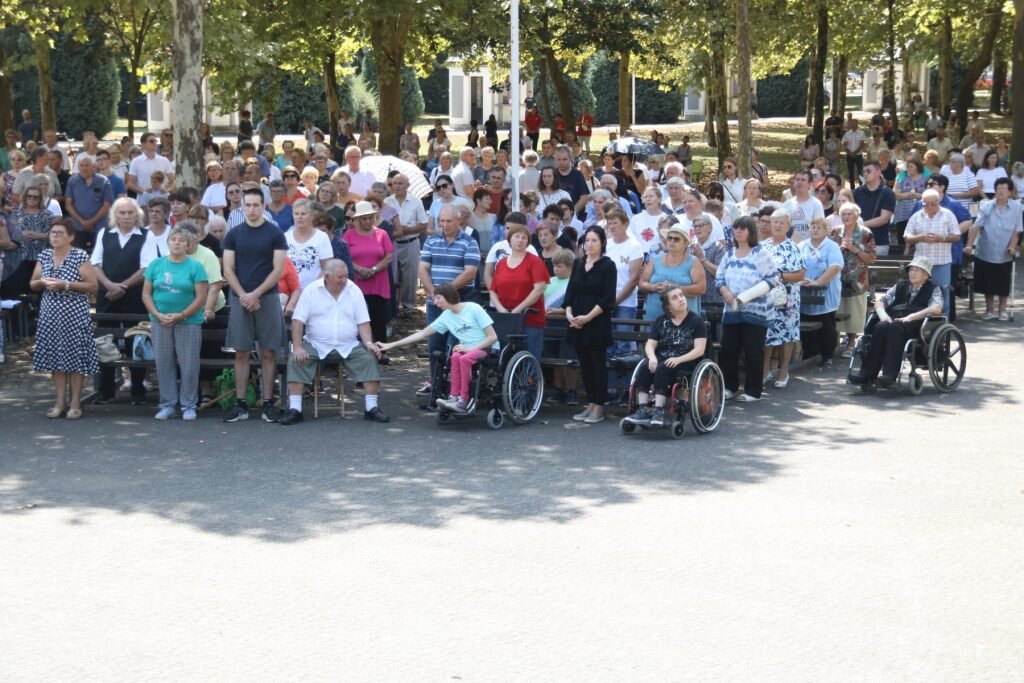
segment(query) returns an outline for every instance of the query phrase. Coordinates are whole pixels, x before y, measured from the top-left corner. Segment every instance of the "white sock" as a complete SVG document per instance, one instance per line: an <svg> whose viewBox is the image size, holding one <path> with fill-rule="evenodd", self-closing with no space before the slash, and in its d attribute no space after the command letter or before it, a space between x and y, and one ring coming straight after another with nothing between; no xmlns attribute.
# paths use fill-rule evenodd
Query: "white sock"
<svg viewBox="0 0 1024 683"><path fill-rule="evenodd" d="M378 407L378 395L374 394L373 395L367 394L365 396L365 410L368 412L377 407Z"/></svg>
<svg viewBox="0 0 1024 683"><path fill-rule="evenodd" d="M302 411L302 395L301 394L297 395L289 395L289 408L295 410L301 413Z"/></svg>

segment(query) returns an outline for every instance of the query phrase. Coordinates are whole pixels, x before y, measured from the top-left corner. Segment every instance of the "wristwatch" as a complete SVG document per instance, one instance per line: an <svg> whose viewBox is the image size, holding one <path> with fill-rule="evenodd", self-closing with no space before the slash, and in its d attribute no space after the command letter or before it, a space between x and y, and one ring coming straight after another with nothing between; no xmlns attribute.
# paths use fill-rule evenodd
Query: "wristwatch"
<svg viewBox="0 0 1024 683"><path fill-rule="evenodd" d="M377 271L377 266L375 265L371 267L371 271L372 273L376 273Z"/></svg>

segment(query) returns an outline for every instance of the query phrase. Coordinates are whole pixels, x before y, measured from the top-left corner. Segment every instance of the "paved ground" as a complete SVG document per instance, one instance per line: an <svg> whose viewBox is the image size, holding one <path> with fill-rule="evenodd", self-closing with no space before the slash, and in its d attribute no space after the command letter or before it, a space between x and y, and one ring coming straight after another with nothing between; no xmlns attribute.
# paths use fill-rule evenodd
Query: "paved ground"
<svg viewBox="0 0 1024 683"><path fill-rule="evenodd" d="M842 373L803 372L759 405L730 405L719 432L672 441L664 434L622 437L613 423L584 427L568 421L568 409L545 412L541 424L492 432L479 420L441 426L416 408L407 391L417 376L406 363L390 369L384 407L396 418L388 427L330 417L290 429L261 423L156 423L147 412L124 405L92 408L80 424L44 420L47 384L8 376L0 387L0 681L554 680L1018 680L1024 655L1023 545L1024 465L1020 459L1021 325L963 322L970 343L969 380L953 395L863 396L841 383Z"/></svg>

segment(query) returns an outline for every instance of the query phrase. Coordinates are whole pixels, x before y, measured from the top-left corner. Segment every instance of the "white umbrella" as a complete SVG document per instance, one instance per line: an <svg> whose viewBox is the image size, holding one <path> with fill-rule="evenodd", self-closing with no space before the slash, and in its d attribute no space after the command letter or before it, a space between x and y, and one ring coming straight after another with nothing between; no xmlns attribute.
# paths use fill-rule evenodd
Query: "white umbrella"
<svg viewBox="0 0 1024 683"><path fill-rule="evenodd" d="M375 155L363 157L360 161L360 171L371 173L378 182L387 182L388 175L393 171L397 171L408 177L410 184L408 192L414 196L421 198L433 192L424 173L414 164L391 155L383 156Z"/></svg>

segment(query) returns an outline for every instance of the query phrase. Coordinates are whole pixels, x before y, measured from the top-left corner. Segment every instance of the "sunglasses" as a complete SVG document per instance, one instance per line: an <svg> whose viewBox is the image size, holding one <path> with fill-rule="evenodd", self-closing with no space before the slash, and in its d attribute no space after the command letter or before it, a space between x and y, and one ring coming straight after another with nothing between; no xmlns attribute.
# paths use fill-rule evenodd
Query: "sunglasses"
<svg viewBox="0 0 1024 683"><path fill-rule="evenodd" d="M669 242L680 242L682 241L682 237L678 236L668 236L664 239Z"/></svg>
<svg viewBox="0 0 1024 683"><path fill-rule="evenodd" d="M446 189L452 186L449 184L439 184L435 187L439 190Z"/></svg>
<svg viewBox="0 0 1024 683"><path fill-rule="evenodd" d="M283 177L285 179L297 179L300 177L296 174L292 173L287 173L289 174L284 174Z"/></svg>

